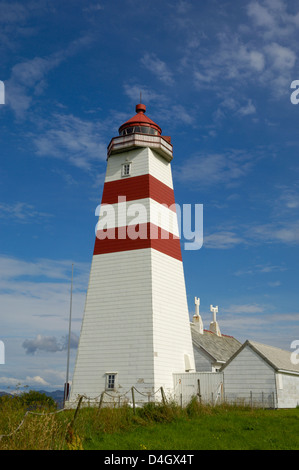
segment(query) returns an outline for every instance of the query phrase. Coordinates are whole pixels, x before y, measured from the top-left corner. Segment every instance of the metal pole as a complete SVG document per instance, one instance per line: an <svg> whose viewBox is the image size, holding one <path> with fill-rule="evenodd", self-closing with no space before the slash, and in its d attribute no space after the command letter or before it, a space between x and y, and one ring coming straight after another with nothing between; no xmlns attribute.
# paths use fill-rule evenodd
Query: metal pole
<svg viewBox="0 0 299 470"><path fill-rule="evenodd" d="M72 263L72 267L71 286L70 305L69 327L68 342L67 361L66 383L67 390L68 392L69 373L69 366L70 350L70 346L71 330L71 326L72 308L72 300L73 282L73 267L74 265ZM68 397L69 396L65 396L65 401Z"/></svg>

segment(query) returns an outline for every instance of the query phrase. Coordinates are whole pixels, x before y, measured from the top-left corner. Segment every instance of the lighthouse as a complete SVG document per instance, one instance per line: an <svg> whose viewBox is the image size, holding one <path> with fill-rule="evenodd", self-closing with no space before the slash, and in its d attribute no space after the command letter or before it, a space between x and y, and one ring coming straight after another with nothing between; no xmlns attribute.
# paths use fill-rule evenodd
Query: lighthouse
<svg viewBox="0 0 299 470"><path fill-rule="evenodd" d="M136 105L136 114L119 127L119 135L111 139L107 149L107 168L100 207L88 287L77 355L68 405L73 406L81 395L91 400L97 400L104 391L110 397L126 396L130 398L130 392L134 386L145 402L162 386L166 395L172 396L174 390L173 373L195 372L193 351L176 206L175 201L171 166L173 151L170 137L163 136L160 126L147 116L145 104Z"/></svg>

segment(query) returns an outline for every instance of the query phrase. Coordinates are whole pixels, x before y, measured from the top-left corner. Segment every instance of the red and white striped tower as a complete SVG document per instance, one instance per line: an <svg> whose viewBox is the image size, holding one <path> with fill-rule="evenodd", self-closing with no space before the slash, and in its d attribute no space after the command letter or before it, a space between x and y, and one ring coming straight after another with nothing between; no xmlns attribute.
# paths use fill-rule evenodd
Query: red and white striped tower
<svg viewBox="0 0 299 470"><path fill-rule="evenodd" d="M162 136L161 128L145 115L146 107L139 103L136 107L136 114L119 128L119 136L112 139L108 147L107 167L87 294L85 309L69 401L70 405L78 400L78 396L83 395L93 399L100 396L104 390L111 396L122 395L127 392L129 398L132 385L144 394L135 398L147 400L147 396L162 387L166 393L173 393L173 373L194 370L194 360L177 218L171 169L172 147L169 137Z"/></svg>

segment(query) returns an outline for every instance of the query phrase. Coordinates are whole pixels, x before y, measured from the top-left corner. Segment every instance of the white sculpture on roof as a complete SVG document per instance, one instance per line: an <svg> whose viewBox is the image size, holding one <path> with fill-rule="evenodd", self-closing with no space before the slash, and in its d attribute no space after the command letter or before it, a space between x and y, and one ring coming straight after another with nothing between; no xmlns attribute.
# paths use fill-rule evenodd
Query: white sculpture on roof
<svg viewBox="0 0 299 470"><path fill-rule="evenodd" d="M214 307L211 305L210 306L210 310L213 314L213 322L216 322L216 313L218 313L218 306Z"/></svg>
<svg viewBox="0 0 299 470"><path fill-rule="evenodd" d="M200 298L195 297L195 313L193 317L193 324L195 324L198 332L201 334L203 334L204 330L203 329L203 323L200 315L199 312Z"/></svg>
<svg viewBox="0 0 299 470"><path fill-rule="evenodd" d="M214 307L212 306L214 305L210 305L210 310L213 314L213 320L210 324L210 330L218 336L222 336L221 335L220 329L218 323L216 319L216 315L218 312L218 306Z"/></svg>
<svg viewBox="0 0 299 470"><path fill-rule="evenodd" d="M199 315L199 308L200 302L200 298L195 297L195 314L198 315Z"/></svg>

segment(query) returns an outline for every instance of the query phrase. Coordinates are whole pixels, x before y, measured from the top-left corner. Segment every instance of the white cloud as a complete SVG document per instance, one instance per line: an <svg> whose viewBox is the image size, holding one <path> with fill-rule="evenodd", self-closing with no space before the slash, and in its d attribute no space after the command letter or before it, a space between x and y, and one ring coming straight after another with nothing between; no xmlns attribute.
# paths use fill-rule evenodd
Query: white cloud
<svg viewBox="0 0 299 470"><path fill-rule="evenodd" d="M250 267L243 269L239 270L233 274L237 275L235 276L249 275L247 274L251 275L260 274L258 273L266 274L276 272L281 272L286 270L286 267L281 265L282 266L278 266L269 264L257 264L259 265L254 265Z"/></svg>
<svg viewBox="0 0 299 470"><path fill-rule="evenodd" d="M91 43L92 39L90 35L85 35L73 41L63 49L46 57L36 57L17 63L12 67L11 76L6 82L6 100L7 104L14 112L17 118L24 119L27 112L34 102L34 96L41 94L46 85L45 78L49 72L59 66L64 61L78 52L82 47L86 47Z"/></svg>
<svg viewBox="0 0 299 470"><path fill-rule="evenodd" d="M94 12L104 10L104 8L102 4L98 3L96 4L90 5L87 7L83 8L83 11L90 13L90 12Z"/></svg>
<svg viewBox="0 0 299 470"><path fill-rule="evenodd" d="M248 4L247 8L247 12L257 26L263 26L269 28L273 28L276 24L273 14L270 13L268 9L256 1L253 1Z"/></svg>
<svg viewBox="0 0 299 470"><path fill-rule="evenodd" d="M290 38L296 31L296 29L299 25L299 12L295 13L290 13L287 11L289 6L288 2L285 2L281 0L271 0L257 1L255 0L248 3L247 8L247 13L257 30L258 33L261 34L264 39L285 38Z"/></svg>
<svg viewBox="0 0 299 470"><path fill-rule="evenodd" d="M48 387L50 384L40 376L33 376L35 377L26 376L25 378L21 378L7 377L3 376L1 377L0 378L0 387L13 387L17 390L11 391L10 392L10 393L14 393L18 392L19 387L24 386L28 386L32 387L37 386L41 386Z"/></svg>
<svg viewBox="0 0 299 470"><path fill-rule="evenodd" d="M238 109L238 113L243 116L251 115L256 113L256 109L252 102L252 100L248 100L248 101L247 105L243 106Z"/></svg>
<svg viewBox="0 0 299 470"><path fill-rule="evenodd" d="M18 377L18 380L7 385L16 386L18 382L25 385L27 380L25 372L29 370L32 377L39 376L51 386L58 388L63 387L63 377L66 365L66 347L68 340L70 306L71 260L61 260L43 259L28 261L1 255L0 262L0 294L1 316L1 338L5 344L6 352L5 363L2 367L5 375L12 377ZM84 309L90 267L89 263L74 262L73 300L71 334L71 368L75 359L75 348L78 342ZM45 364L50 368L55 372L46 371Z"/></svg>
<svg viewBox="0 0 299 470"><path fill-rule="evenodd" d="M269 286L274 288L277 287L281 286L281 282L279 281L272 281L268 282L268 284Z"/></svg>
<svg viewBox="0 0 299 470"><path fill-rule="evenodd" d="M33 142L35 146L37 155L66 159L69 163L82 169L89 170L93 161L105 161L107 154L107 145L104 139L103 124L96 121L90 121L84 120L73 115L59 114L54 114L48 122L44 124L46 128L45 132L33 137Z"/></svg>
<svg viewBox="0 0 299 470"><path fill-rule="evenodd" d="M249 52L249 62L252 68L255 69L260 72L264 69L265 64L265 60L264 55L260 52L253 50Z"/></svg>
<svg viewBox="0 0 299 470"><path fill-rule="evenodd" d="M39 219L42 220L51 217L51 214L46 213L39 211L32 205L24 202L8 203L0 203L0 218L4 219L12 219L19 223L28 223L34 220L35 224Z"/></svg>
<svg viewBox="0 0 299 470"><path fill-rule="evenodd" d="M0 23L6 24L9 23L14 23L21 22L25 21L28 17L29 13L28 9L23 4L16 2L7 2L3 1L5 2L1 2L1 10Z"/></svg>
<svg viewBox="0 0 299 470"><path fill-rule="evenodd" d="M124 92L133 102L135 104L139 103L140 97L140 93L142 93L142 101L145 103L153 103L164 102L165 100L164 96L158 93L154 90L143 84L129 83L124 83ZM124 119L127 117L124 115Z"/></svg>
<svg viewBox="0 0 299 470"><path fill-rule="evenodd" d="M265 310L265 306L256 304L239 304L241 305L235 304L233 304L228 307L224 309L223 310L223 311L228 312L232 314L248 314L263 313Z"/></svg>
<svg viewBox="0 0 299 470"><path fill-rule="evenodd" d="M183 167L179 168L174 172L177 178L182 182L195 183L206 187L216 185L222 185L227 186L233 183L236 184L240 183L241 178L248 174L252 166L252 157L250 158L246 154L238 153L236 150L221 154L198 154L186 160Z"/></svg>
<svg viewBox="0 0 299 470"><path fill-rule="evenodd" d="M299 244L299 220L295 221L280 221L263 224L258 224L250 228L247 235L257 242L277 243L290 244Z"/></svg>
<svg viewBox="0 0 299 470"><path fill-rule="evenodd" d="M141 58L141 63L160 80L167 85L170 85L174 83L173 75L166 64L166 63L161 60L154 54L151 54L147 53Z"/></svg>
<svg viewBox="0 0 299 470"><path fill-rule="evenodd" d="M27 339L23 342L22 347L26 350L26 354L35 354L36 351L44 351L48 352L53 353L60 351L66 350L68 345L68 335L64 336L60 340L53 336L46 336L39 334L33 339ZM79 339L77 335L71 332L70 339L70 348L77 348Z"/></svg>
<svg viewBox="0 0 299 470"><path fill-rule="evenodd" d="M249 80L256 79L257 72L261 73L264 69L265 65L264 53L250 45L242 42L240 38L228 33L219 34L218 39L219 43L214 46L214 50L207 56L202 54L198 57L198 63L195 64L194 73L195 85L200 88L205 87L212 87L215 89L224 89L223 80L227 80L241 83L245 79Z"/></svg>
<svg viewBox="0 0 299 470"><path fill-rule="evenodd" d="M278 44L274 42L266 46L265 45L265 50L268 55L272 68L278 71L285 72L286 69L291 69L294 67L296 60L296 55L289 47L285 47Z"/></svg>
<svg viewBox="0 0 299 470"><path fill-rule="evenodd" d="M194 115L186 110L184 106L178 104L170 107L170 111L169 114L171 117L171 121L173 121L177 122L181 124L193 124L195 120Z"/></svg>
<svg viewBox="0 0 299 470"><path fill-rule="evenodd" d="M6 83L6 97L7 105L10 106L18 118L24 118L27 110L29 109L32 103L35 91L40 85L47 73L51 70L56 67L62 62L64 58L63 54L54 54L47 58L36 57L17 64L12 68L11 76Z"/></svg>
<svg viewBox="0 0 299 470"><path fill-rule="evenodd" d="M279 199L279 201L287 210L291 210L299 208L299 195L297 191L293 189L288 189L284 190Z"/></svg>
<svg viewBox="0 0 299 470"><path fill-rule="evenodd" d="M0 82L0 105L6 104L5 103L5 85L3 81L1 79Z"/></svg>
<svg viewBox="0 0 299 470"><path fill-rule="evenodd" d="M22 336L23 340L32 335L41 334L45 336L62 336L66 335L69 315L71 272L71 261L43 259L29 262L25 260L3 256L0 259L0 297L1 311L3 315L2 330L6 336L8 334L14 337ZM90 266L86 263L74 263L73 304L73 314L74 326L78 328L78 320L81 321L83 312Z"/></svg>
<svg viewBox="0 0 299 470"><path fill-rule="evenodd" d="M29 384L36 385L40 385L47 386L49 385L42 377L38 376L31 377L27 376L25 380L27 384L27 381Z"/></svg>
<svg viewBox="0 0 299 470"><path fill-rule="evenodd" d="M212 44L203 38L203 46L188 56L188 67L192 71L196 88L200 90L205 89L213 90L220 97L223 93L239 102L245 101L247 87L260 87L277 100L288 93L291 80L294 79L293 72L295 67L298 48L296 40L299 23L299 13L293 14L287 12L287 3L278 0L273 2L250 1L247 6L248 24L239 24L238 34L228 24L215 36ZM247 111L252 113L254 109L252 105ZM218 117L222 117L221 108L218 112ZM209 50L208 55L205 50Z"/></svg>
<svg viewBox="0 0 299 470"><path fill-rule="evenodd" d="M299 243L299 220L295 221L276 221L263 224L257 223L252 223L249 225L244 224L237 227L232 227L228 230L222 229L208 234L204 236L204 241L203 246L208 248L219 249L225 249L232 248L240 244L247 245L275 244L296 245ZM256 267L255 269L252 268L248 270L237 271L236 275L253 273L254 272L270 272L275 269L268 267L260 268ZM281 269L276 270L282 270L285 268L281 267Z"/></svg>
<svg viewBox="0 0 299 470"><path fill-rule="evenodd" d="M23 260L18 258L0 255L0 280L8 280L22 278L22 280L27 279L31 279L35 277L47 279L66 280L70 280L71 267L72 263L71 260L64 260L40 259L29 261ZM75 263L74 272L81 288L83 283L85 283L88 270L88 265L84 263Z"/></svg>
<svg viewBox="0 0 299 470"><path fill-rule="evenodd" d="M223 230L218 232L217 232L206 235L204 235L203 244L204 248L217 249L230 249L238 245L245 243L245 240L232 231L227 231Z"/></svg>

